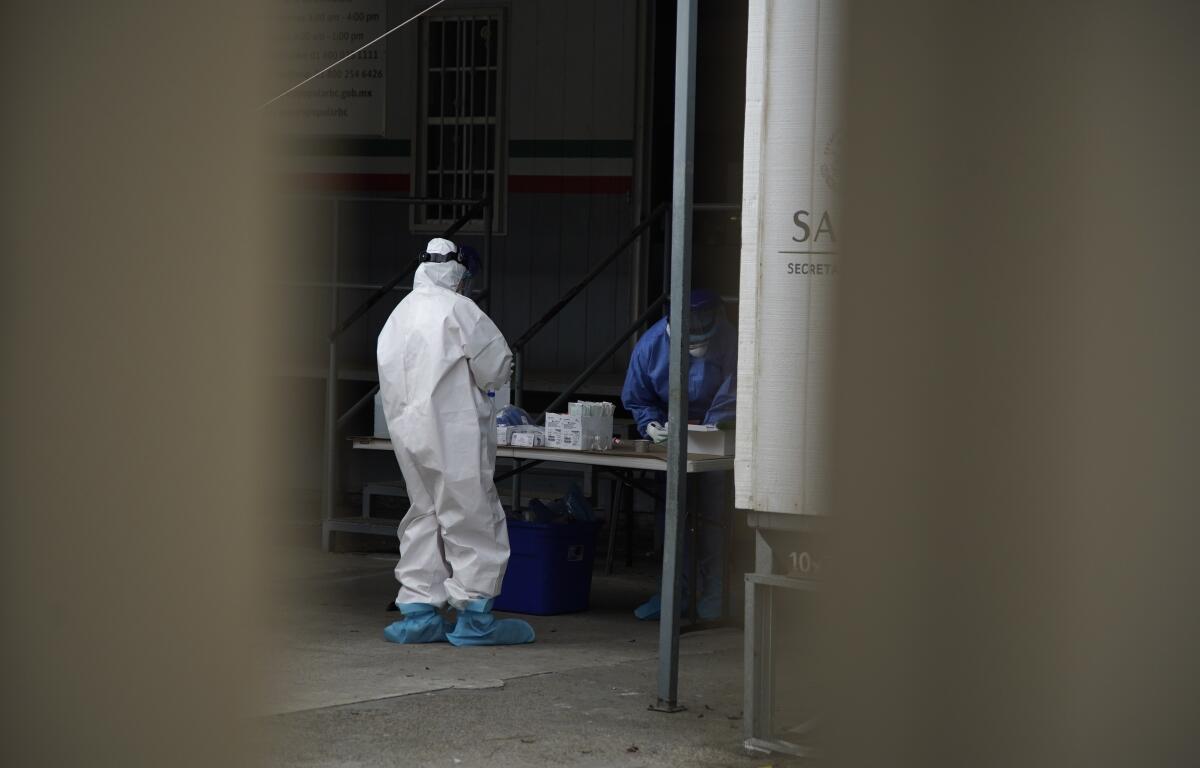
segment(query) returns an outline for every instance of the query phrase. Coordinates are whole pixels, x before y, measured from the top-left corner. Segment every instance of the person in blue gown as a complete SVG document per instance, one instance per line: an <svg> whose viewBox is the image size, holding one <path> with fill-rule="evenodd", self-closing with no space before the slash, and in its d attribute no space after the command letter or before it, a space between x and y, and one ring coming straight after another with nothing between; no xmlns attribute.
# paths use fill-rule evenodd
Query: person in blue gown
<svg viewBox="0 0 1200 768"><path fill-rule="evenodd" d="M720 297L711 291L699 289L691 293L691 321L687 342L690 359L688 377L688 422L725 426L734 422L736 406L737 333L725 318ZM694 564L697 572L697 611L701 619L717 619L722 613L725 530L729 512L726 502L728 473L704 473L689 477L688 503L692 525L699 526L699 555ZM653 325L639 340L632 354L622 393L622 402L636 420L639 433L657 443L664 442L672 426L668 423L670 326L665 316ZM659 618L661 597L656 594L634 611L639 619L650 620ZM685 591L693 566L692 541L689 535L685 540ZM664 512L661 502L658 506L658 540L662 538Z"/></svg>

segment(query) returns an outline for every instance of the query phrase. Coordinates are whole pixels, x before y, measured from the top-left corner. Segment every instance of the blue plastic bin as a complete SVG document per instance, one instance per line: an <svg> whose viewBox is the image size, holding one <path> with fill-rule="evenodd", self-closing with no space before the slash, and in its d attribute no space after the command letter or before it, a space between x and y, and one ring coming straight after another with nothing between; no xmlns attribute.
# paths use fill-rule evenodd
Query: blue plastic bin
<svg viewBox="0 0 1200 768"><path fill-rule="evenodd" d="M589 606L593 564L599 522L543 523L508 520L508 526L511 554L501 591L494 604L495 610L540 615L550 615L587 610Z"/></svg>

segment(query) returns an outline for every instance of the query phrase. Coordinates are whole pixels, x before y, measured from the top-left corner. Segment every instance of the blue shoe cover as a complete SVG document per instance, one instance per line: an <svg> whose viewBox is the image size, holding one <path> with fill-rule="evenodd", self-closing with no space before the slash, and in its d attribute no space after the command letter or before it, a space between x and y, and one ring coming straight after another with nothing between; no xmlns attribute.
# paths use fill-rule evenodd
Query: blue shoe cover
<svg viewBox="0 0 1200 768"><path fill-rule="evenodd" d="M458 611L457 624L446 638L454 646L479 646L506 645L530 643L535 640L534 630L527 622L517 619L496 619L491 612L492 599L470 601L463 609Z"/></svg>
<svg viewBox="0 0 1200 768"><path fill-rule="evenodd" d="M703 597L698 601L697 608L697 616L700 621L716 621L722 619L722 602L720 594Z"/></svg>
<svg viewBox="0 0 1200 768"><path fill-rule="evenodd" d="M660 594L656 594L640 606L635 609L634 614L637 619L645 621L658 620L661 614L661 598Z"/></svg>
<svg viewBox="0 0 1200 768"><path fill-rule="evenodd" d="M418 603L396 604L404 615L405 619L393 623L384 630L384 639L390 642L403 644L446 642L448 625L433 605Z"/></svg>
<svg viewBox="0 0 1200 768"><path fill-rule="evenodd" d="M698 618L703 621L714 621L721 618L722 609L720 596L700 600L697 608ZM643 604L635 609L634 614L637 619L645 621L659 620L661 616L661 596L656 594ZM687 616L687 596L684 595L683 616Z"/></svg>

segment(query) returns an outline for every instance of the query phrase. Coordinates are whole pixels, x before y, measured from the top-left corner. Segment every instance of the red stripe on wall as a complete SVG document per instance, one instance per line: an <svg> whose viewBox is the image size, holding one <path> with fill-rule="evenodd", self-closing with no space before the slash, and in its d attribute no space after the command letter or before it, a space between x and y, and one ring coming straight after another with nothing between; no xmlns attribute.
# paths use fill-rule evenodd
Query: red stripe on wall
<svg viewBox="0 0 1200 768"><path fill-rule="evenodd" d="M508 179L508 191L515 193L589 194L617 194L630 192L632 188L632 176L559 176L527 175L510 175Z"/></svg>
<svg viewBox="0 0 1200 768"><path fill-rule="evenodd" d="M399 173L292 173L284 175L286 182L290 186L313 190L349 192L353 191L364 192L407 192L410 188L410 175Z"/></svg>

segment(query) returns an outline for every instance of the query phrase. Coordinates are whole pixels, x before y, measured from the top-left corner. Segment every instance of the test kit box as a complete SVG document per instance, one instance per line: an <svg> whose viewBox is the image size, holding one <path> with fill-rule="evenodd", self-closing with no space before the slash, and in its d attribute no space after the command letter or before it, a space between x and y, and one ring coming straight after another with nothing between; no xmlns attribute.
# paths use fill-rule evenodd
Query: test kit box
<svg viewBox="0 0 1200 768"><path fill-rule="evenodd" d="M514 447L540 447L545 445L545 440L544 433L540 431L520 431L511 435L510 444Z"/></svg>
<svg viewBox="0 0 1200 768"><path fill-rule="evenodd" d="M603 450L611 449L613 421L612 416L574 416L566 414L546 413L545 438L547 447L569 450L591 450L596 442L600 442Z"/></svg>
<svg viewBox="0 0 1200 768"><path fill-rule="evenodd" d="M511 426L497 425L497 446L538 447L545 445L545 433L543 428L533 425L517 425Z"/></svg>

